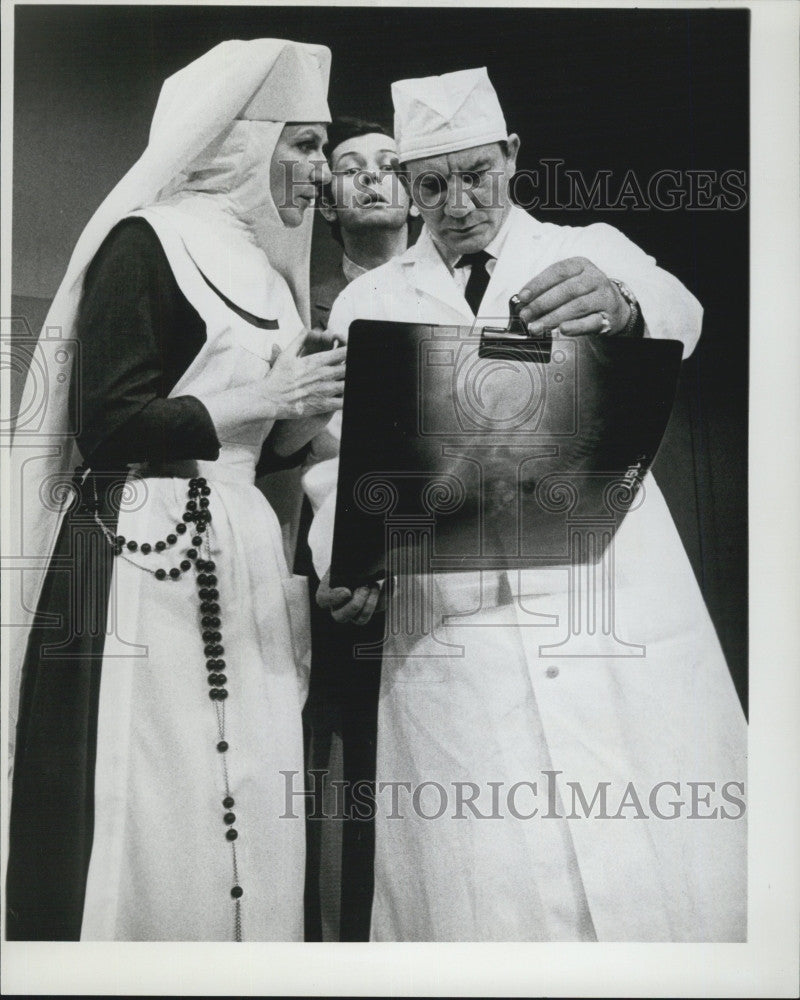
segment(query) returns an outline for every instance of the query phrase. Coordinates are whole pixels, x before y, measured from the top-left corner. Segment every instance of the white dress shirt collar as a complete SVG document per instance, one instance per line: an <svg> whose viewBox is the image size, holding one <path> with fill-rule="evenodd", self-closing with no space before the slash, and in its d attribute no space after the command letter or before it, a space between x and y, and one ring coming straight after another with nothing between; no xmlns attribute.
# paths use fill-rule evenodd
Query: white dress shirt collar
<svg viewBox="0 0 800 1000"><path fill-rule="evenodd" d="M352 282L356 278L368 272L368 268L362 266L351 260L346 253L343 253L342 264L342 270L348 283Z"/></svg>
<svg viewBox="0 0 800 1000"><path fill-rule="evenodd" d="M493 259L486 262L486 270L491 275L504 246L511 226L512 211L509 211L499 230L487 246L483 248ZM431 236L432 241L451 274L456 281L463 289L466 285L472 267L454 268L461 255L459 254L454 255L446 248Z"/></svg>

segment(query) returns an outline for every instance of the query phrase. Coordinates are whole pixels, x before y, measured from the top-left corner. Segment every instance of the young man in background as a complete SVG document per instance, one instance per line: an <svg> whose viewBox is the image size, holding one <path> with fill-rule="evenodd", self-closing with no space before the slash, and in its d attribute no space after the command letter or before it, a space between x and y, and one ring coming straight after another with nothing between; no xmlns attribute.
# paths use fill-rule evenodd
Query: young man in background
<svg viewBox="0 0 800 1000"><path fill-rule="evenodd" d="M305 713L308 769L322 774L309 774L307 788L320 790L326 818L338 811L330 780L346 780L345 812L349 812L351 787L358 781L372 781L375 770L375 742L380 661L355 659L353 650L356 643L379 642L383 635L383 615L377 615L366 628L336 624L313 601L317 584L304 538L313 512L336 486L338 443L342 422L337 418L315 439L302 481L306 496L297 571L312 578L312 683ZM408 246L410 198L404 179L400 176L396 143L384 125L358 118L340 117L329 126L327 152L333 179L321 192L320 209L342 254L323 254L320 242L315 248L321 261L311 288L312 326L325 330L332 305L349 282L405 252ZM311 819L308 825L308 871L306 891L307 940L367 940L372 892L373 823L363 820Z"/></svg>
<svg viewBox="0 0 800 1000"><path fill-rule="evenodd" d="M408 247L410 196L399 174L396 144L388 130L381 124L357 118L343 117L335 119L329 128L328 154L333 180L323 191L319 210L330 226L331 234L343 251L341 259L337 259L311 284L312 326L326 328L330 310L338 294L355 278L403 253Z"/></svg>

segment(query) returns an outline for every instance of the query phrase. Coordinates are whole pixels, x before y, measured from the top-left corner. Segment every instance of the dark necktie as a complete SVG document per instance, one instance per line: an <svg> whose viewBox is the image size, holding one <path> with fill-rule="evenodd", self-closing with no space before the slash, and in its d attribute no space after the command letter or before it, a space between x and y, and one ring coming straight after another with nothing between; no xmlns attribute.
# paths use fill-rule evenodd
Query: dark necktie
<svg viewBox="0 0 800 1000"><path fill-rule="evenodd" d="M463 255L455 264L456 269L471 265L471 271L464 291L464 295L473 313L477 316L484 295L490 280L490 276L486 268L487 261L494 259L492 255L483 250L477 252Z"/></svg>

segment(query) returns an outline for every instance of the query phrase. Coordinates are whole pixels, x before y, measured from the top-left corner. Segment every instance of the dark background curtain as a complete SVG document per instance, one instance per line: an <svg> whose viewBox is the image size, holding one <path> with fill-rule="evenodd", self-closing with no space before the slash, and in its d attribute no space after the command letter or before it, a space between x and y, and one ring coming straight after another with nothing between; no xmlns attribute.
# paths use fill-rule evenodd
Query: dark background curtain
<svg viewBox="0 0 800 1000"><path fill-rule="evenodd" d="M576 226L603 220L619 228L685 283L706 308L701 345L683 369L678 401L655 470L701 586L743 701L747 691L747 430L749 224L745 181L749 160L749 13L735 10L605 10L263 7L25 7L15 9L14 171L13 176L13 310L20 339L37 332L80 232L96 206L143 150L162 79L219 42L231 38L280 37L326 44L333 50L330 104L334 113L391 119L390 81L486 64L498 92L511 130L521 135L520 169L540 171L559 169L562 177L535 213L541 220ZM563 171L579 171L588 188L599 171L608 171L610 201L585 211L569 205ZM684 202L671 208L652 203L647 182L664 169L676 172L664 189L682 190ZM325 267L338 250L322 223L316 226L313 269ZM739 171L738 192L728 188L728 208L710 207L722 189L696 172L720 175ZM19 405L25 364L12 366L12 405Z"/></svg>

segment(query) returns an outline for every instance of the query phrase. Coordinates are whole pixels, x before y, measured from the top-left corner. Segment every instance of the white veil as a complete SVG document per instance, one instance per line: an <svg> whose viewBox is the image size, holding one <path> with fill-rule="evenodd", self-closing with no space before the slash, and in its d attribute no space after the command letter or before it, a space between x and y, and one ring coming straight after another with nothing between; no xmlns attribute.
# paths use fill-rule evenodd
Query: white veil
<svg viewBox="0 0 800 1000"><path fill-rule="evenodd" d="M156 204L175 209L185 222L188 250L202 252L211 225L230 274L235 270L226 254L240 251L244 263L258 245L291 287L302 321L309 321L308 273L312 220L309 213L299 228L284 229L270 200L261 218L241 222L222 199L194 199L204 207L194 214L190 200L198 165L240 147L245 157L271 156L285 122L330 122L326 98L331 56L328 48L275 39L224 42L166 80L161 90L145 151L97 209L78 240L37 342L23 397L46 393L44 416L34 436L17 432L11 452L10 472L18 507L13 513L14 532L8 564L16 568L5 574L11 620L9 739L13 746L19 695L19 677L31 621L62 518L64 487L76 458L69 409L71 367L76 356L75 325L85 272L106 236L119 220L135 211ZM62 370L58 376L48 370L47 341L59 330ZM207 277L226 293L225 267L214 269L214 261L208 260Z"/></svg>

